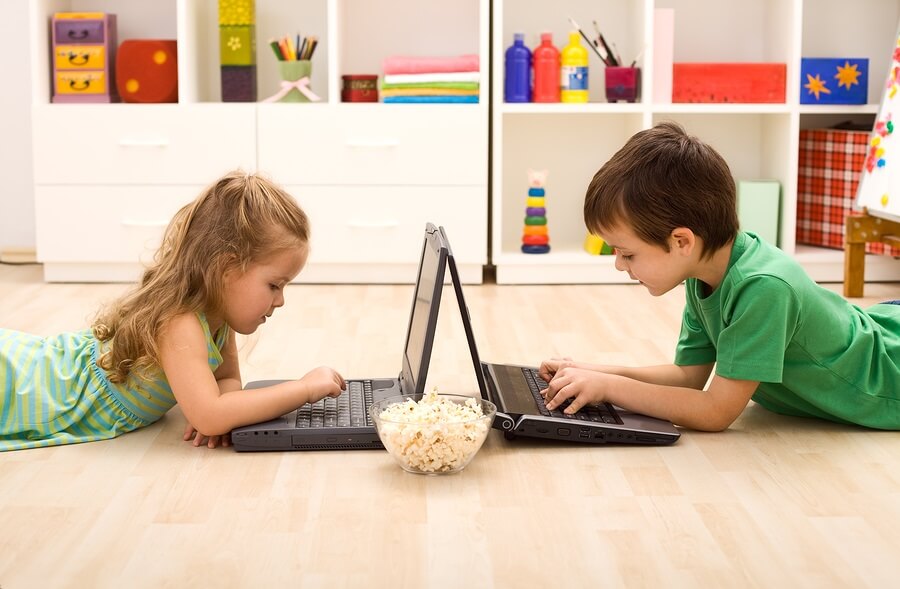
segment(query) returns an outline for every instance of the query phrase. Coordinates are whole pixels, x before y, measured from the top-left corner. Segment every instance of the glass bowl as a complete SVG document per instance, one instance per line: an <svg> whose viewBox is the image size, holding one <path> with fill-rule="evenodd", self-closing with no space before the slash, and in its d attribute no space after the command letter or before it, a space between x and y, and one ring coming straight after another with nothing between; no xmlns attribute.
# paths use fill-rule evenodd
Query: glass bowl
<svg viewBox="0 0 900 589"><path fill-rule="evenodd" d="M376 402L370 408L371 416L383 445L400 466L408 472L419 474L446 474L458 472L466 467L484 443L495 417L496 405L478 397L432 393L393 396Z"/></svg>

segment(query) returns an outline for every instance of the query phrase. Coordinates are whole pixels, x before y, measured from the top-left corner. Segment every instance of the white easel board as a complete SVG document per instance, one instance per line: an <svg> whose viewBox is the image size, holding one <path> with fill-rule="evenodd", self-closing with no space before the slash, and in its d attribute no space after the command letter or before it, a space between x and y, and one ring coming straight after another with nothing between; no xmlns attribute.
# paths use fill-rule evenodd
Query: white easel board
<svg viewBox="0 0 900 589"><path fill-rule="evenodd" d="M881 104L870 139L867 154L858 189L856 203L856 207L865 207L870 215L900 222L900 26L892 51L892 58Z"/></svg>

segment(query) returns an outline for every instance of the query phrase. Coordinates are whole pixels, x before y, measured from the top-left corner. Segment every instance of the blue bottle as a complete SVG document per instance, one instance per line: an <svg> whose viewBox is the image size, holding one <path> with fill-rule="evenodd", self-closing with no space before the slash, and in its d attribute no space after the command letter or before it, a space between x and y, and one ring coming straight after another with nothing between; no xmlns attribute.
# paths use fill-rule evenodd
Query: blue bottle
<svg viewBox="0 0 900 589"><path fill-rule="evenodd" d="M509 103L531 102L531 71L532 55L530 50L524 45L524 34L517 32L514 36L514 43L506 50L505 57L504 100Z"/></svg>

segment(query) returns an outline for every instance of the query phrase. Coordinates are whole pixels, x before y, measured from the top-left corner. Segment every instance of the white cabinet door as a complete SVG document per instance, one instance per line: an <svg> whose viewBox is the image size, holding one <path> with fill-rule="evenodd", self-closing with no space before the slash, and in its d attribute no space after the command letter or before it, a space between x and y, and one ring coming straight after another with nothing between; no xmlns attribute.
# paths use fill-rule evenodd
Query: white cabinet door
<svg viewBox="0 0 900 589"><path fill-rule="evenodd" d="M65 262L80 263L113 262L121 263L150 262L159 245L165 228L177 210L192 201L203 189L204 185L184 186L40 186L35 187L37 238L37 255L40 262Z"/></svg>
<svg viewBox="0 0 900 589"><path fill-rule="evenodd" d="M483 187L329 187L288 186L289 191L295 196L310 218L312 230L309 264L418 263L426 221L445 226L459 263L486 264L486 242L487 222Z"/></svg>
<svg viewBox="0 0 900 589"><path fill-rule="evenodd" d="M264 104L259 106L259 169L284 183L322 185L414 185L487 186L487 161L486 112L475 105L394 105L372 104L315 105Z"/></svg>
<svg viewBox="0 0 900 589"><path fill-rule="evenodd" d="M255 105L214 104L192 105L158 104L151 105L121 104L108 105L80 104L66 105L55 104L33 106L35 184L208 184L231 169L240 168L250 172L256 169L256 138Z"/></svg>

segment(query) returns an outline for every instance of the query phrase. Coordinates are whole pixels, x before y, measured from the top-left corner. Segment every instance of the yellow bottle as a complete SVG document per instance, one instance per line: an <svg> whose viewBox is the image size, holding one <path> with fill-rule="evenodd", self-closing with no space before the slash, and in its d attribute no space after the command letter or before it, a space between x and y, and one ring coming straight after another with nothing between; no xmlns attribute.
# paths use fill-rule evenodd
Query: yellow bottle
<svg viewBox="0 0 900 589"><path fill-rule="evenodd" d="M561 50L561 81L560 85L561 91L560 100L565 103L583 103L588 102L588 50L581 45L579 31L570 31L569 36L569 43Z"/></svg>

